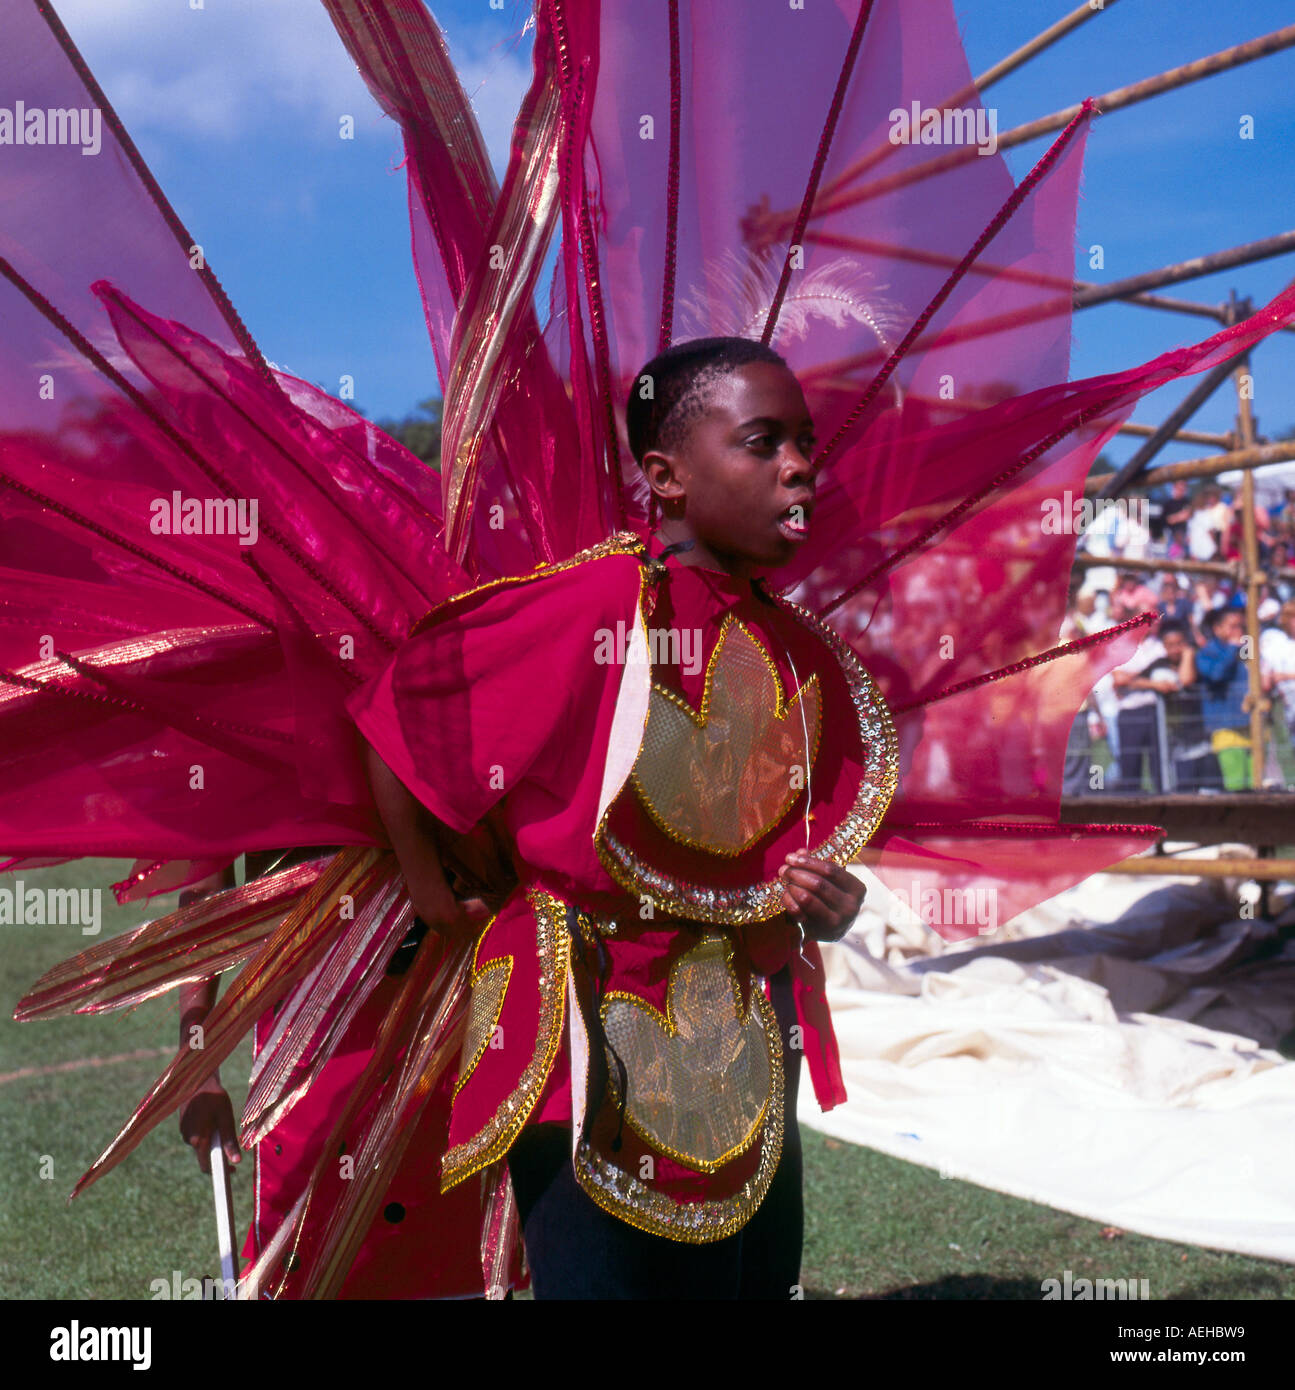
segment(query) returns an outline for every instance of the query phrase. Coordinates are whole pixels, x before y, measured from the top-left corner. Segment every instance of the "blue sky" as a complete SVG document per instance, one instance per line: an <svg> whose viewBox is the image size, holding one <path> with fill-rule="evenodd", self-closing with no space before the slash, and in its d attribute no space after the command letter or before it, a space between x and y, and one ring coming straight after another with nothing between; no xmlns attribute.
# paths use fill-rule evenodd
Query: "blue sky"
<svg viewBox="0 0 1295 1390"><path fill-rule="evenodd" d="M59 13L267 356L334 392L343 374L355 377L357 405L372 418L403 414L438 388L411 268L400 145L395 127L378 115L317 0L55 0ZM1089 139L1078 231L1078 245L1103 244L1105 270L1076 269L1081 279L1112 279L1295 228L1295 49L1097 120ZM1250 0L1242 7L1205 0L1109 0L1105 11L991 91L1000 130L1281 27L1293 19L1289 0ZM528 8L512 0L499 12L485 0L451 0L433 6L470 92L495 162L501 167L513 115L529 76L529 43L518 37ZM1120 369L1210 334L1210 321L1117 304L1085 311L1075 318L1072 377ZM1074 7L1071 0L954 0L972 69L976 74ZM1295 335L1276 335L1255 356L1260 431L1276 434L1295 424ZM1295 276L1295 254L1167 289L1178 297L1218 303L1232 287L1262 304ZM1227 430L1235 411L1230 392L1220 392L1193 421L1199 429ZM1178 384L1145 401L1136 418L1157 421L1187 389ZM1018 179L1047 146L1041 139L1006 156ZM355 116L356 139L337 138L342 114ZM1254 116L1255 139L1238 138L1241 116ZM1179 444L1161 456L1167 460L1202 452ZM1133 446L1117 442L1110 452L1119 459Z"/></svg>

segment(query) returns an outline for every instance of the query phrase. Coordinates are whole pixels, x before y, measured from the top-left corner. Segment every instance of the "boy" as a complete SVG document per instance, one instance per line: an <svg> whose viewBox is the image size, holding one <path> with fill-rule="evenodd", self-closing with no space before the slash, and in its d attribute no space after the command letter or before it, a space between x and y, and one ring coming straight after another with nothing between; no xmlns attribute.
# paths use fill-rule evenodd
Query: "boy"
<svg viewBox="0 0 1295 1390"><path fill-rule="evenodd" d="M707 339L674 347L643 368L626 410L630 444L665 518L648 543L624 534L536 574L487 584L432 610L393 662L349 707L369 743L372 787L420 917L434 931L473 940L472 998L440 1178L445 1191L507 1156L537 1297L794 1297L802 1229L796 1086L802 1050L823 1105L844 1099L816 942L845 934L864 893L845 868L876 827L894 789L897 761L893 724L869 677L838 637L761 586L760 572L786 563L807 536L816 493L812 427L800 387L776 352L745 339ZM509 842L519 884L487 924L484 902L454 897L439 858L446 833L469 834L487 815Z"/></svg>

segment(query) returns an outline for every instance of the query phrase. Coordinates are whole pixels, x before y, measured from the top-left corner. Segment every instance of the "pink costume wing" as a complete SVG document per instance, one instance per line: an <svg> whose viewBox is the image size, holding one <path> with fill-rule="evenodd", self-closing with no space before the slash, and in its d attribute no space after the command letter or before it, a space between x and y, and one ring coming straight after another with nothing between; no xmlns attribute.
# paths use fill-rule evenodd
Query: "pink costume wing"
<svg viewBox="0 0 1295 1390"><path fill-rule="evenodd" d="M553 235L559 223L561 170L578 148L545 7L538 7L533 81L520 109L502 191L497 189L469 101L461 89L438 28L421 0L398 0L379 6L360 0L323 0L330 16L381 108L401 123L406 152L414 260L446 406L442 443L442 476L447 549L477 580L526 571L539 562L560 560L603 539L624 520L618 481L606 473L568 395L560 313L543 330L533 301Z"/></svg>
<svg viewBox="0 0 1295 1390"><path fill-rule="evenodd" d="M246 849L331 843L358 847L180 911L51 973L20 1006L21 1015L120 1007L220 968L243 967L208 1020L210 1051L178 1056L77 1189L117 1164L277 999L284 999L294 1028L265 1042L246 1120L249 1141L291 1122L299 1135L339 1117L295 1111L306 1092L333 1095L346 1055L403 1061L398 1083L371 1085L341 1117L366 1173L307 1231L309 1289L337 1291L373 1219L374 1208L455 1046L452 1027L464 995L459 971L439 969L432 949L408 981L385 980L383 966L413 920L407 893L374 814L345 700L387 665L420 615L469 585L472 576L446 554L439 480L414 457L335 400L267 366L48 5L19 5L7 21L5 63L19 73L29 109L83 112L103 144L99 160L70 148L20 147L4 162L0 289L3 318L0 458L0 718L4 723L0 841L22 864L90 854L141 856L122 897L181 887ZM468 218L454 232L470 261L479 253ZM474 122L452 72L445 98ZM528 541L520 570L544 553ZM493 217L493 185L478 213Z"/></svg>
<svg viewBox="0 0 1295 1390"><path fill-rule="evenodd" d="M4 161L0 301L6 327L0 349L0 713L6 732L0 752L0 844L19 859L137 855L136 892L172 889L247 849L380 840L344 700L389 660L415 618L469 582L444 552L438 480L423 464L358 416L305 383L270 370L48 6L19 4L6 21L6 64L22 75L28 108L92 113L103 142L99 158L85 158L77 145L14 145Z"/></svg>

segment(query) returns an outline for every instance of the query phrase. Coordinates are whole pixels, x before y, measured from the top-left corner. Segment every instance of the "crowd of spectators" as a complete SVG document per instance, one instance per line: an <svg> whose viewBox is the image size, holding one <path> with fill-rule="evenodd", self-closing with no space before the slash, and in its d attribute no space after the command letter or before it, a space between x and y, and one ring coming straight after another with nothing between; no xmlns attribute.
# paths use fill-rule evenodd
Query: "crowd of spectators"
<svg viewBox="0 0 1295 1390"><path fill-rule="evenodd" d="M1202 562L1239 562L1242 554L1241 489L1180 480L1098 514L1080 541L1080 551L1107 563L1077 571L1062 640L1094 633L1149 610L1162 615L1158 630L1143 640L1129 661L1102 679L1075 723L1068 746L1065 791L1074 796L1093 791L1218 791L1293 784L1295 759L1295 581L1283 575L1295 550L1295 487L1287 488L1276 505L1254 507L1260 564L1267 577L1258 598L1259 660L1263 689L1273 705L1266 718L1263 764L1256 779L1252 765L1246 590L1226 574L1190 574L1122 565L1124 561L1188 560Z"/></svg>

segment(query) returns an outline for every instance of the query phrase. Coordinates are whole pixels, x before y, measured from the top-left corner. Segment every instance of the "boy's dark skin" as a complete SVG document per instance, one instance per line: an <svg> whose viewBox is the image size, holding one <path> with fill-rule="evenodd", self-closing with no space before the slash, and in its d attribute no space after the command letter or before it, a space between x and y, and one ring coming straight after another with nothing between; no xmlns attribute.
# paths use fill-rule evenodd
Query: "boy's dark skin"
<svg viewBox="0 0 1295 1390"><path fill-rule="evenodd" d="M691 424L676 447L648 449L640 463L665 516L657 534L665 545L690 542L676 562L717 570L743 579L788 562L804 539L779 521L794 506L806 527L813 510L817 470L810 461L814 440L812 424L800 385L790 370L772 363L750 363L718 379L708 388L705 412ZM443 869L438 845L449 833L406 787L372 748L366 748L367 768L377 808L403 872L416 913L431 929L464 942L475 939L492 910L482 898L457 899ZM785 884L782 901L787 914L814 940L839 941L856 917L866 890L844 867L799 852L790 854L779 873ZM197 1123L181 1129L205 1168L207 1136L218 1117L225 1136L228 1099L214 1077L205 1095L199 1092Z"/></svg>

